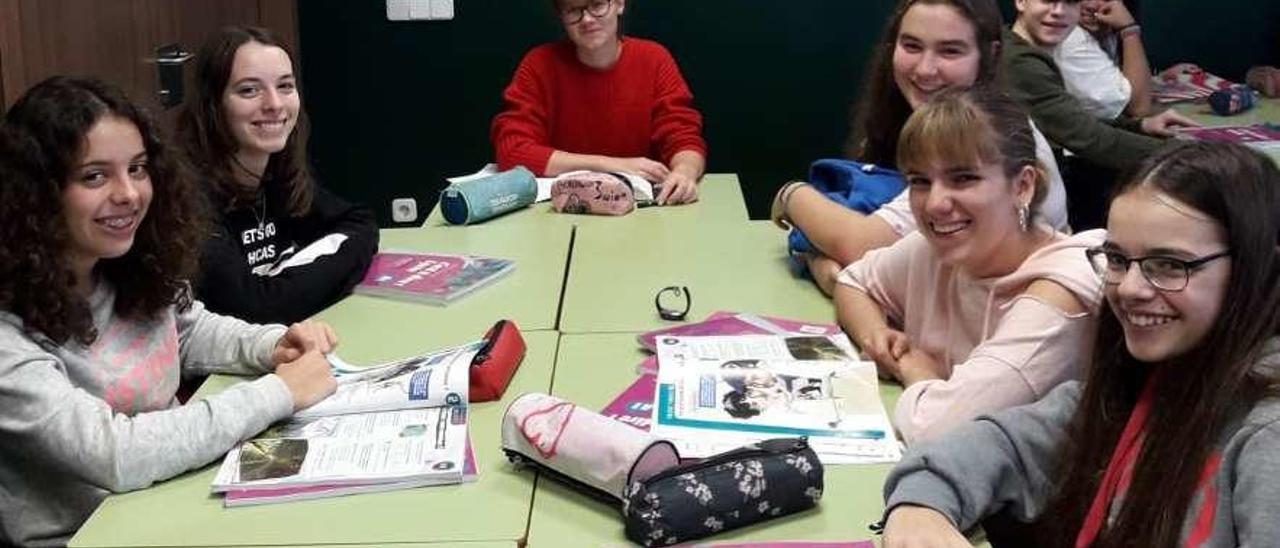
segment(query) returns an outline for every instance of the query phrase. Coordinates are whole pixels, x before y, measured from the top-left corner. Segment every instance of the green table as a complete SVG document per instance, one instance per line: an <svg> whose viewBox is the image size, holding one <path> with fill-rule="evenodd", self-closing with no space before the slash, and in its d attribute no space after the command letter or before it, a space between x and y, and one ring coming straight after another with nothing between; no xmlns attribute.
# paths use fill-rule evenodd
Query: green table
<svg viewBox="0 0 1280 548"><path fill-rule="evenodd" d="M798 515L720 535L708 540L717 542L783 540L857 540L873 538L867 526L878 520L883 509L881 487L891 465L830 465L825 472L825 494L818 508ZM635 341L635 333L562 335L557 362L553 394L594 410L601 409L636 378L634 366L645 357ZM611 545L625 542L622 522L617 511L546 478L540 478L537 485L527 541L530 547ZM899 385L882 385L881 392L886 409L891 409L901 392Z"/></svg>
<svg viewBox="0 0 1280 548"><path fill-rule="evenodd" d="M700 319L717 310L753 312L824 323L834 322L834 306L809 281L792 276L787 264L786 233L766 221L705 223L691 227L652 222L635 235L596 225L577 228L560 327L561 333L638 332L676 324L659 318L653 302L658 289L673 285L689 287L693 304L688 319Z"/></svg>
<svg viewBox="0 0 1280 548"><path fill-rule="evenodd" d="M631 225L646 225L657 222L688 227L709 221L745 221L749 218L737 176L733 174L706 174L700 184L699 201L690 204L668 207L652 207L640 209L622 217L559 214L552 211L550 202L536 203L523 210L510 213L474 226L540 226L552 222L575 226L594 226L598 224L627 227ZM423 225L427 227L449 227L454 229L463 228L448 224L444 219L437 204Z"/></svg>
<svg viewBox="0 0 1280 548"><path fill-rule="evenodd" d="M409 350L448 346L479 337L499 318L512 319L524 331L547 330L555 328L573 227L550 223L518 227L479 226L465 231L428 228L386 229L381 231L381 248L485 255L515 260L513 272L445 307L438 307L415 302L360 295L352 295L319 314L318 318L339 326L338 334L341 340L378 342L361 346L359 350L340 347L340 356L354 363L372 363L386 361L406 355L398 341L409 341Z"/></svg>
<svg viewBox="0 0 1280 548"><path fill-rule="evenodd" d="M1191 118L1200 124L1207 127L1267 123L1280 124L1280 98L1261 98L1250 111L1231 116L1220 116L1214 113L1206 103L1186 103L1177 105L1177 110ZM1280 148L1273 148L1264 152L1274 160L1280 163Z"/></svg>
<svg viewBox="0 0 1280 548"><path fill-rule="evenodd" d="M232 509L223 508L221 499L209 495L209 486L217 466L186 474L147 489L108 498L72 540L72 546L231 546L422 543L429 541L474 548L512 547L525 536L533 489L529 474L511 469L500 450L500 419L508 403L523 392L549 390L558 343L557 333L546 331L525 333L529 352L502 401L475 404L471 409L472 439L480 473L477 483L416 489ZM354 356L374 353L373 346L404 355L428 349L412 341L385 337L346 341ZM225 376L212 378L201 389L201 394L223 389L238 380Z"/></svg>

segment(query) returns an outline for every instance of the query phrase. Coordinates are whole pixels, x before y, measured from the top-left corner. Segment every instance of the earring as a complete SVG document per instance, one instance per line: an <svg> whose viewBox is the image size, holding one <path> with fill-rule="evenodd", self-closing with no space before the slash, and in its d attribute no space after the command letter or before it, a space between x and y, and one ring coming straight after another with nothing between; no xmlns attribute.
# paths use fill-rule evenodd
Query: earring
<svg viewBox="0 0 1280 548"><path fill-rule="evenodd" d="M1029 214L1029 208L1024 205L1020 205L1017 210L1018 214L1018 220L1021 231L1025 232L1028 230Z"/></svg>

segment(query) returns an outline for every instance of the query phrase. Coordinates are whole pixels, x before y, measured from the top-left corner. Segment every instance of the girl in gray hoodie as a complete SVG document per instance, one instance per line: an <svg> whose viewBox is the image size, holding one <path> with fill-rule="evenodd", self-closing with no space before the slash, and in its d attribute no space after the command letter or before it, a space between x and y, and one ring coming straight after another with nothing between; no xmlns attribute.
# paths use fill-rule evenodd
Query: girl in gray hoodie
<svg viewBox="0 0 1280 548"><path fill-rule="evenodd" d="M989 415L915 448L892 472L886 484L885 548L916 546L969 546L960 532L997 513L1031 523L1021 544L1041 546L1280 546L1280 386L1280 193L1280 172L1271 160L1246 148L1227 144L1185 143L1166 146L1149 158L1111 203L1106 242L1087 253L1104 281L1108 309L1102 316L1087 381L1064 383L1039 402Z"/></svg>
<svg viewBox="0 0 1280 548"><path fill-rule="evenodd" d="M330 329L320 324L254 325L208 312L191 297L185 278L193 271L204 228L196 196L147 117L116 89L97 81L55 77L36 85L13 105L0 126L0 365L0 545L63 545L108 493L138 489L214 460L239 441L331 393L336 385L323 355L337 342ZM181 375L213 373L268 374L185 406L174 398Z"/></svg>

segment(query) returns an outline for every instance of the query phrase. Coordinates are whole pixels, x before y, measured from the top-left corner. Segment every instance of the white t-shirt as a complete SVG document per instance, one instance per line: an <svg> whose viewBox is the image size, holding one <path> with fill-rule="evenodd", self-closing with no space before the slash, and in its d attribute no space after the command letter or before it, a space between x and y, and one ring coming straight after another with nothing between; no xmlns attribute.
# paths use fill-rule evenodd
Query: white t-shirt
<svg viewBox="0 0 1280 548"><path fill-rule="evenodd" d="M1085 110L1099 119L1113 120L1120 116L1130 101L1132 92L1132 86L1105 47L1089 31L1077 26L1053 52L1053 56L1061 72L1067 92L1078 99Z"/></svg>

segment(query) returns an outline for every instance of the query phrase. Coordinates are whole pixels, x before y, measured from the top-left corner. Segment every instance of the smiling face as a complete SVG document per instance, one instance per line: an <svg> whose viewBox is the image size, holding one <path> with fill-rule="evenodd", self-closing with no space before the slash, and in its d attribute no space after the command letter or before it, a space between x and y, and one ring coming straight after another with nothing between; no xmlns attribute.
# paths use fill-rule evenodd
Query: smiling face
<svg viewBox="0 0 1280 548"><path fill-rule="evenodd" d="M893 72L895 83L911 107L915 109L941 90L953 87L971 88L978 76L981 58L976 39L976 28L955 7L946 5L915 4L904 14L895 43L893 57Z"/></svg>
<svg viewBox="0 0 1280 548"><path fill-rule="evenodd" d="M127 119L109 115L96 122L86 134L79 160L69 171L69 179L64 186L61 197L63 214L70 241L67 260L79 280L85 280L98 260L122 257L131 249L135 235L147 212L152 196L152 186L147 167L147 156L141 135L135 125Z"/></svg>
<svg viewBox="0 0 1280 548"><path fill-rule="evenodd" d="M970 162L952 162L937 160L906 168L904 174L908 182L911 208L920 230L943 263L961 268L975 277L984 278L1006 273L1011 261L1005 257L1015 246L1008 245L1010 235L1021 233L1017 213L1019 205L1029 203L1035 190L1035 176L1032 168L1024 169L1012 182L999 162L984 162L976 159ZM1013 261L1014 267L1022 261Z"/></svg>
<svg viewBox="0 0 1280 548"><path fill-rule="evenodd" d="M281 48L250 41L237 48L227 87L224 91L222 105L226 124L238 145L237 155L243 165L265 165L265 158L283 149L296 124L300 106L300 100L291 61L287 53Z"/></svg>
<svg viewBox="0 0 1280 548"><path fill-rule="evenodd" d="M619 36L619 16L625 12L625 0L565 0L560 3L562 23L569 38L580 53L588 53L615 46ZM571 12L575 18L579 10L583 11L581 21L571 22L566 19ZM592 13L604 13L597 16Z"/></svg>
<svg viewBox="0 0 1280 548"><path fill-rule="evenodd" d="M1231 275L1231 258L1223 258L1206 263L1191 271L1186 288L1178 292L1166 292L1155 288L1145 279L1136 265L1132 265L1118 284L1106 284L1105 293L1109 305L1123 328L1127 349L1136 359L1146 362L1159 362L1183 355L1199 344L1217 320ZM1103 247L1130 258L1148 256L1164 256L1186 261L1221 252L1227 248L1226 232L1220 224L1196 209L1163 193L1145 186L1140 186L1114 199L1108 217L1108 238Z"/></svg>
<svg viewBox="0 0 1280 548"><path fill-rule="evenodd" d="M1060 44L1080 20L1081 7L1079 2L1070 2L1062 0L1014 0L1018 14L1017 26L1024 31L1024 37L1037 46L1050 47Z"/></svg>

